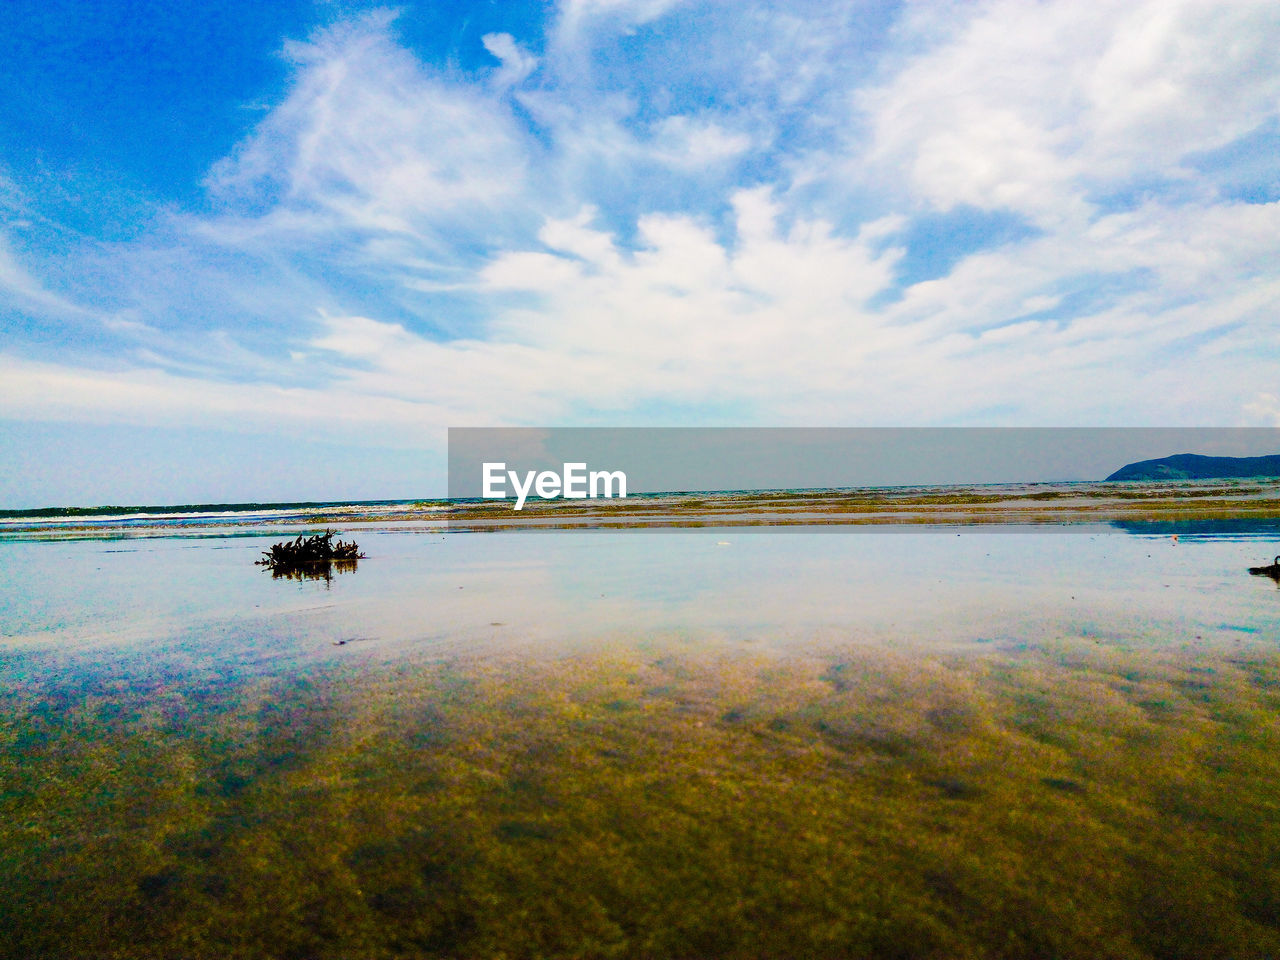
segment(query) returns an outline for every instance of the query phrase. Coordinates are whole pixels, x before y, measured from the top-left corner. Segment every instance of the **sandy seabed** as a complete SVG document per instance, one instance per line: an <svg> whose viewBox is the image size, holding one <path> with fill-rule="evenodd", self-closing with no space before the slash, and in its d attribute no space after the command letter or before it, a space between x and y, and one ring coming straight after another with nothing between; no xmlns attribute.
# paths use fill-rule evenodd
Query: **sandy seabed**
<svg viewBox="0 0 1280 960"><path fill-rule="evenodd" d="M370 559L329 582L275 581L252 564L263 544L247 539L4 544L13 592L0 677L0 957L97 958L623 957L1246 958L1280 956L1280 591L1243 569L1269 542L1178 544L1168 538L948 535L737 538L494 534L436 538L360 535ZM162 610L138 628L141 606Z"/></svg>

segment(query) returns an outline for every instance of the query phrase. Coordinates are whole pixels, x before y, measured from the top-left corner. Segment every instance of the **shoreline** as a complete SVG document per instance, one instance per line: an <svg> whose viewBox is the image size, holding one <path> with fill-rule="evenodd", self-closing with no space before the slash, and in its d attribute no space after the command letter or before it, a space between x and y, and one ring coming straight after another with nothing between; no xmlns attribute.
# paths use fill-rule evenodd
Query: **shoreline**
<svg viewBox="0 0 1280 960"><path fill-rule="evenodd" d="M1206 481L997 484L835 489L642 494L623 499L589 501L531 500L517 513L509 500L352 503L339 510L328 504L310 509L293 505L273 513L254 503L242 514L232 511L202 513L0 518L0 538L46 533L104 535L220 529L243 531L330 527L341 530L368 527L456 532L537 529L692 529L708 527L993 526L1066 526L1119 523L1280 520L1280 479Z"/></svg>

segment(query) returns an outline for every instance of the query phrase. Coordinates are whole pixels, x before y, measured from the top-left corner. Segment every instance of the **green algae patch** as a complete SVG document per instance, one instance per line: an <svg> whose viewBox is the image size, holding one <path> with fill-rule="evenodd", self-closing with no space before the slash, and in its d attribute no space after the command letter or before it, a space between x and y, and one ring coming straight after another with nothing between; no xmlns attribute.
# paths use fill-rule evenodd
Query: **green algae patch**
<svg viewBox="0 0 1280 960"><path fill-rule="evenodd" d="M635 650L618 646L550 655L481 655L412 662L354 658L211 686L122 675L106 680L31 679L4 699L0 733L0 954L18 957L722 957L1153 958L1280 956L1279 654L1262 646L1200 649L1078 642L979 646L932 654L853 645L797 655L649 641Z"/></svg>

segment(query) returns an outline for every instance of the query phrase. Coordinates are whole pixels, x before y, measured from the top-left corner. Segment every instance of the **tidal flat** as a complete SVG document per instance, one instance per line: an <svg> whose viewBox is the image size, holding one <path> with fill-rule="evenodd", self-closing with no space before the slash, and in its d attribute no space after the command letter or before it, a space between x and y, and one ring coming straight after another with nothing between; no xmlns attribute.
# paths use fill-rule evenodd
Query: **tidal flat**
<svg viewBox="0 0 1280 960"><path fill-rule="evenodd" d="M19 957L1260 957L1280 955L1280 589L1244 570L1274 542L1242 534L1187 539L1131 534L1003 534L968 531L902 535L368 534L359 568L321 582L274 580L252 567L264 537L0 543L5 590L0 644L0 955Z"/></svg>

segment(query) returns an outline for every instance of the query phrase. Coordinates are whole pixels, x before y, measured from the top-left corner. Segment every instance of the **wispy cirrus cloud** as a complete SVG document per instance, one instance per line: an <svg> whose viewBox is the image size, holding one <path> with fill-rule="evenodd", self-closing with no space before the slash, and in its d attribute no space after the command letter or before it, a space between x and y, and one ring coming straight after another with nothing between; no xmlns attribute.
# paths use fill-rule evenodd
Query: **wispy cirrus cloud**
<svg viewBox="0 0 1280 960"><path fill-rule="evenodd" d="M219 217L196 225L233 241L255 235L274 245L296 236L304 243L316 243L316 234L402 234L448 258L455 243L482 217L485 230L504 218L512 204L519 204L526 188L529 153L526 136L499 98L479 85L452 82L420 62L392 39L393 14L381 12L328 29L308 41L286 43L285 54L296 70L288 95L227 158L214 165L206 184L224 210ZM516 49L498 44L512 58Z"/></svg>

